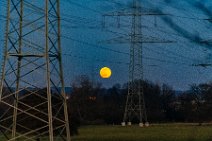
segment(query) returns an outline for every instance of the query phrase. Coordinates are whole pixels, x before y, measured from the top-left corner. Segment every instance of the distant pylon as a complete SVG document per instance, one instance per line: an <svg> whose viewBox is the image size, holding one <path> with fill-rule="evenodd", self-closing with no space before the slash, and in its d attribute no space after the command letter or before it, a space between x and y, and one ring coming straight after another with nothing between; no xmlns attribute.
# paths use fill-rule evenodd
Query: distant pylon
<svg viewBox="0 0 212 141"><path fill-rule="evenodd" d="M145 124L145 126L149 126L148 119L147 121L146 107L144 98L143 79L144 76L143 71L143 49L142 45L145 43L172 43L172 41L164 40L159 39L161 38L155 38L149 37L142 35L142 23L141 25L142 20L141 17L144 16L157 16L164 15L166 14L155 12L157 11L151 10L146 9L148 10L142 8L140 0L133 0L133 4L131 9L129 10L124 10L116 12L109 13L103 15L104 21L107 16L116 16L119 22L120 22L120 17L124 16L127 17L132 17L131 31L130 35L126 37L127 36L122 36L107 40L106 43L130 43L130 55L129 72L128 93L126 102L124 115L122 125L125 126L127 121L127 125L131 125L133 120L134 121L138 121L139 122L139 126L143 127ZM105 24L103 21L103 25L105 28ZM122 26L118 23L118 27Z"/></svg>
<svg viewBox="0 0 212 141"><path fill-rule="evenodd" d="M4 49L0 88L0 111L2 112L0 116L0 131L4 136L2 140L14 141L19 140L23 141L27 140L36 141L40 140L57 141L71 141L70 136L69 121L67 107L66 96L64 88L63 70L61 56L60 21L60 0L7 0L7 12L6 29Z"/></svg>
<svg viewBox="0 0 212 141"><path fill-rule="evenodd" d="M143 126L143 121L147 126L148 124L146 110L146 108L144 98L143 85L141 85L141 81L143 80L143 69L142 48L142 41L140 41L142 38L141 15L140 17L141 9L140 1L136 0L134 0L133 3L133 12L132 21L131 36L130 59L129 72L128 93L125 107L125 111L122 125L124 125L126 121L127 123L128 121L128 125L131 125L132 119L133 121L136 117L139 121L139 126Z"/></svg>

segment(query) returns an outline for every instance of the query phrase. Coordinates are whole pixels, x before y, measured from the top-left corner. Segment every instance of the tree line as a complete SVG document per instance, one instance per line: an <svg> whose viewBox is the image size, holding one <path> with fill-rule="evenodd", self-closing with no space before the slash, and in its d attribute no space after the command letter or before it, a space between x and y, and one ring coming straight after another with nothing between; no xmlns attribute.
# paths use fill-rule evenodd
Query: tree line
<svg viewBox="0 0 212 141"><path fill-rule="evenodd" d="M144 89L144 96L146 104L147 114L149 122L159 123L168 122L196 122L200 123L205 122L212 122L212 82L203 84L195 85L195 84L191 86L189 91L181 92L183 93L177 93L169 86L165 84L161 86L146 80L141 82ZM69 104L70 114L72 118L73 122L80 123L81 125L94 124L118 124L122 123L125 104L128 90L127 83L123 85L117 84L112 87L107 89L101 87L101 84L93 84L87 76L80 76L77 83L72 84L72 92L70 93Z"/></svg>

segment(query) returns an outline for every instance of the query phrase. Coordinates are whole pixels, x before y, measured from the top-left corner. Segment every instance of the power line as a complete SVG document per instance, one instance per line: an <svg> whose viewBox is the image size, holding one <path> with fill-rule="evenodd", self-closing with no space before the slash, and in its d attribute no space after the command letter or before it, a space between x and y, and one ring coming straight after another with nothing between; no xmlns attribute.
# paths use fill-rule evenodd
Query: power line
<svg viewBox="0 0 212 141"><path fill-rule="evenodd" d="M78 5L76 6L80 6L76 3L74 3ZM111 31L114 33L116 32ZM75 17L78 18L80 17ZM86 19L81 19L84 20ZM66 26L68 25L63 25ZM85 8L84 6L83 8ZM99 11L98 13L100 13ZM117 31L116 33L118 33ZM88 19L87 18L87 20L88 20ZM70 22L70 21L69 20L69 22ZM108 30L107 29L107 31L108 31ZM181 57L182 57L182 56L181 55Z"/></svg>
<svg viewBox="0 0 212 141"><path fill-rule="evenodd" d="M80 43L93 47L100 49L102 49L108 51L122 54L127 55L129 55L129 53L119 51L107 48L100 46L96 46L98 45L93 44L83 41L76 39L66 36L62 36L64 35L60 36L66 39L67 39ZM169 61L161 60L164 62L172 63L171 62ZM174 58L169 56L169 58L176 59ZM155 60L157 59L154 58L150 58ZM156 52L154 50L151 51ZM176 62L173 63L174 65ZM148 57L147 59L149 59Z"/></svg>

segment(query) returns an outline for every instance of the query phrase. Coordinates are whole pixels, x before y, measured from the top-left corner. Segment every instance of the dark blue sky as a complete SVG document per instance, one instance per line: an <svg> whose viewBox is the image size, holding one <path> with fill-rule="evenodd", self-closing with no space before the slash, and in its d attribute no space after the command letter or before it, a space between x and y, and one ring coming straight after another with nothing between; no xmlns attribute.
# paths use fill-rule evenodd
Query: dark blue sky
<svg viewBox="0 0 212 141"><path fill-rule="evenodd" d="M192 66L192 64L208 63L212 63L212 46L206 46L193 42L200 39L209 40L211 39L212 23L201 19L206 19L211 17L212 2L208 0L142 0L142 6L148 9L156 9L171 15L163 17L158 17L148 16L142 17L143 34L149 37L176 41L176 43L168 44L144 44L144 78L159 84L166 83L170 85L175 89L180 90L184 90L188 89L190 84L208 82L212 80L212 71L211 67L205 68ZM62 32L62 39L63 53L70 54L63 56L64 69L66 84L68 86L72 83L77 75L84 74L88 75L97 81L100 81L105 87L112 86L113 84L126 82L128 78L129 44L108 44L103 41L129 34L131 25L130 18L121 18L120 22L121 27L117 28L117 18L106 18L105 22L106 28L102 30L102 14L114 11L120 11L123 9L130 9L131 4L130 0L61 0ZM99 77L99 69L104 66L111 67L113 74L110 79L104 80ZM5 13L4 5L5 7L6 0L0 1L1 14ZM3 19L1 16L1 34L1 41L3 38ZM1 45L1 51L3 46Z"/></svg>

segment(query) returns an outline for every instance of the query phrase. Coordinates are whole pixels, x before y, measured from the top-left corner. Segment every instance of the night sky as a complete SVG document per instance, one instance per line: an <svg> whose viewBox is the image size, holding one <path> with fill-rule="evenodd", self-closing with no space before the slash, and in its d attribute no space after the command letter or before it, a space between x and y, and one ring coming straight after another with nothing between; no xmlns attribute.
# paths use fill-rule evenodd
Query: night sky
<svg viewBox="0 0 212 141"><path fill-rule="evenodd" d="M174 41L174 43L164 44L143 44L144 72L144 78L160 85L165 83L177 90L187 90L191 84L209 82L212 80L212 66L206 67L194 66L198 64L212 64L212 44L202 44L197 41L212 40L212 22L205 20L212 17L212 0L141 0L143 9L150 9L168 14L167 16L142 16L143 35L146 37L156 38L162 40ZM78 75L88 75L92 80L101 82L103 87L109 87L117 83L127 83L128 77L129 49L130 44L110 44L105 41L122 36L123 37L127 37L129 35L131 27L130 17L121 17L120 22L120 27L118 29L117 18L113 17L107 17L105 20L105 29L102 25L103 20L102 15L110 12L121 11L124 9L130 11L131 4L132 4L130 0L61 0L62 34L63 62L66 86L70 86ZM1 12L0 17L0 23L1 53L3 46L4 20L6 0L0 0L0 7ZM101 79L99 75L100 67L109 66L113 72L111 79Z"/></svg>

